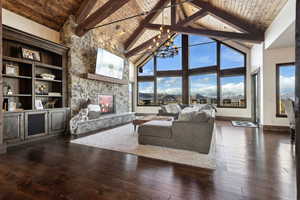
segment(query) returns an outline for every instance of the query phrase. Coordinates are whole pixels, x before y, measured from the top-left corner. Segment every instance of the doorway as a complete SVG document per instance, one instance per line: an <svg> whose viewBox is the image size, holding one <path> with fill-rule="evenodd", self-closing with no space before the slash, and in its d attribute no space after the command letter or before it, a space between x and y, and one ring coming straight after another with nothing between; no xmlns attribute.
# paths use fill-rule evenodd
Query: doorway
<svg viewBox="0 0 300 200"><path fill-rule="evenodd" d="M252 87L252 100L253 104L252 109L252 121L258 125L260 124L260 72L259 70L255 72L254 72L251 77Z"/></svg>

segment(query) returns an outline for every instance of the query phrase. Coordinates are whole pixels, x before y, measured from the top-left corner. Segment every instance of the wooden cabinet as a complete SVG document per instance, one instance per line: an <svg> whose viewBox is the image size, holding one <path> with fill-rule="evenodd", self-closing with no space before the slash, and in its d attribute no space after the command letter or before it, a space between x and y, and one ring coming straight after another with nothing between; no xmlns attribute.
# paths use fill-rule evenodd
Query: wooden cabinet
<svg viewBox="0 0 300 200"><path fill-rule="evenodd" d="M16 142L24 139L24 113L5 113L4 118L4 124L3 131L4 135L3 139L6 141L12 142Z"/></svg>
<svg viewBox="0 0 300 200"><path fill-rule="evenodd" d="M57 110L51 111L49 113L49 121L48 119L49 125L49 133L52 134L61 133L65 132L67 125L67 111L63 109L59 110Z"/></svg>
<svg viewBox="0 0 300 200"><path fill-rule="evenodd" d="M65 133L67 130L69 118L69 108L62 108L60 109L54 109L35 111L11 112L4 112L4 130L3 128L4 135L4 140L8 145L12 144L16 144L24 142L34 138L41 138L44 136L56 135Z"/></svg>

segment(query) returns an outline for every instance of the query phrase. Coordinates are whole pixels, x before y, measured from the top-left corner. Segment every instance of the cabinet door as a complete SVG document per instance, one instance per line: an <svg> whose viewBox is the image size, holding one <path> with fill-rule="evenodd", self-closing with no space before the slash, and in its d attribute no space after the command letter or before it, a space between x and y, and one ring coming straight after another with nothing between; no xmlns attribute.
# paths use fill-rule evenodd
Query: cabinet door
<svg viewBox="0 0 300 200"><path fill-rule="evenodd" d="M66 110L54 110L49 112L49 130L50 134L62 133L66 131L67 119L67 114Z"/></svg>
<svg viewBox="0 0 300 200"><path fill-rule="evenodd" d="M29 112L25 113L25 138L29 138L47 135L48 133L48 115L47 111L35 111L33 112Z"/></svg>
<svg viewBox="0 0 300 200"><path fill-rule="evenodd" d="M5 113L4 116L4 124L3 131L4 137L3 137L5 141L9 143L12 142L22 140L24 139L24 114L22 113Z"/></svg>

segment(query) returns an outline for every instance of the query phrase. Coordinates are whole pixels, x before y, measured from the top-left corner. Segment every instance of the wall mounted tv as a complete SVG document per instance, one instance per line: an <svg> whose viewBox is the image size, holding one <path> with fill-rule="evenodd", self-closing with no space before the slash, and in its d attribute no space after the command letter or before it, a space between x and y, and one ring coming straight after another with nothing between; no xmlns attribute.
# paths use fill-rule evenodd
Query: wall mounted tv
<svg viewBox="0 0 300 200"><path fill-rule="evenodd" d="M104 49L100 48L98 48L97 53L96 69L95 72L96 74L101 75L108 77L119 79L123 79L124 61L124 59L109 52Z"/></svg>

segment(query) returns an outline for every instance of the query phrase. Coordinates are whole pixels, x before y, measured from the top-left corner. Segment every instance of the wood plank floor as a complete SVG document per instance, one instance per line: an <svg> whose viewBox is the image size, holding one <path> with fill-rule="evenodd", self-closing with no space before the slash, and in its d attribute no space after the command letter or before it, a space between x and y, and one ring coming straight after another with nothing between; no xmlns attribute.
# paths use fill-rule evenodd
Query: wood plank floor
<svg viewBox="0 0 300 200"><path fill-rule="evenodd" d="M269 200L283 199L290 200L296 199L296 187L295 156L294 148L290 144L289 135L281 133L268 132L262 133L256 129L232 127L229 122L217 122L217 170L213 171L183 166L146 158L139 157L132 155L69 143L68 139L59 138L10 149L7 154L0 156L0 199L7 200L48 199L55 200L59 199L90 200L151 200L201 200L242 200L246 199Z"/></svg>

